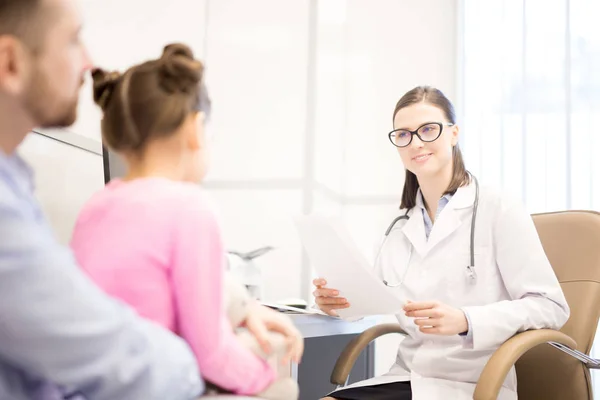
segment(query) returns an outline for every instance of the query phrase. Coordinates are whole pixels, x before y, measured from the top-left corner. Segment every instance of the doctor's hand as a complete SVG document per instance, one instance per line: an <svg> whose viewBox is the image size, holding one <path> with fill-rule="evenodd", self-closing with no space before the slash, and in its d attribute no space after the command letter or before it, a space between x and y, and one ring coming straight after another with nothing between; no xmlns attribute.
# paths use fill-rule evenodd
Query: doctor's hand
<svg viewBox="0 0 600 400"><path fill-rule="evenodd" d="M313 293L317 305L321 311L331 316L339 316L335 310L348 308L350 305L344 297L338 297L339 291L335 289L328 288L326 287L327 283L325 279L321 278L313 279L313 283L316 289Z"/></svg>
<svg viewBox="0 0 600 400"><path fill-rule="evenodd" d="M414 323L418 326L420 331L424 333L450 336L460 334L468 331L468 321L463 311L436 301L424 302L409 302L403 308L406 316L415 318Z"/></svg>
<svg viewBox="0 0 600 400"><path fill-rule="evenodd" d="M276 332L281 334L285 337L287 344L287 352L282 360L282 364L286 364L291 360L298 364L300 363L303 354L304 346L304 339L299 331L288 316L257 303L250 306L246 320L244 321L244 325L255 337L263 350L267 354L271 353L271 349L269 332Z"/></svg>

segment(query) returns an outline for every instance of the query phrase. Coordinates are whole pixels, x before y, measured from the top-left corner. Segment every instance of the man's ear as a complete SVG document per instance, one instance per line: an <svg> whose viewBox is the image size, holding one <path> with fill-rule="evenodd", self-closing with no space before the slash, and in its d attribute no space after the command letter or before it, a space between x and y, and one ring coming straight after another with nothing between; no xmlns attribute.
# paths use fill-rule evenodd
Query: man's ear
<svg viewBox="0 0 600 400"><path fill-rule="evenodd" d="M27 55L26 50L22 44L14 37L9 35L0 35L0 89L5 92L15 95L23 92L28 72L27 65Z"/></svg>

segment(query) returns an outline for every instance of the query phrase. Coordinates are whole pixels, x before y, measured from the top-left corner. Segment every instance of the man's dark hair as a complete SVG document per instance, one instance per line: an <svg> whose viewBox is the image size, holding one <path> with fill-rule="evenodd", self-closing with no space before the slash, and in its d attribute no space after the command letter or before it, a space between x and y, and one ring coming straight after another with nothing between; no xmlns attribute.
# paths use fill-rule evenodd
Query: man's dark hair
<svg viewBox="0 0 600 400"><path fill-rule="evenodd" d="M0 36L7 35L14 36L22 40L27 44L33 46L38 39L38 33L41 31L40 26L42 22L40 17L42 13L42 0L0 0Z"/></svg>

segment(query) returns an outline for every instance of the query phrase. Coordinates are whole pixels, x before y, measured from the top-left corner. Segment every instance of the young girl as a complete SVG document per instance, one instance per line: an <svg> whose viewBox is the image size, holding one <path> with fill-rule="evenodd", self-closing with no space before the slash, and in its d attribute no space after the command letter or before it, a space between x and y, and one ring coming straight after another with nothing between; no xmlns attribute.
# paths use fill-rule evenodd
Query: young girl
<svg viewBox="0 0 600 400"><path fill-rule="evenodd" d="M86 204L77 221L71 244L78 262L95 282L111 295L135 307L138 313L176 332L187 341L195 354L203 379L226 391L244 395L255 395L265 390L276 378L274 370L262 359L254 355L238 341L227 319L223 303L223 279L225 255L218 222L207 194L196 184L203 179L207 168L207 154L202 121L209 102L201 84L203 67L186 46L176 44L165 47L162 57L131 68L122 75L97 70L93 72L95 102L103 109L102 130L104 143L123 157L129 167L126 178L112 181ZM287 331L294 343L293 356L297 362L301 352L301 339L292 326Z"/></svg>
<svg viewBox="0 0 600 400"><path fill-rule="evenodd" d="M419 400L472 399L475 384L488 359L498 347L517 332L542 328L559 329L568 320L569 308L554 272L547 259L530 216L520 204L488 188L480 187L475 178L467 172L458 144L459 131L453 106L440 90L429 87L417 87L404 95L397 104L393 114L394 129L387 135L397 150L406 170L400 215L407 218L395 222L388 232L375 263L375 275L408 303L396 315L401 326L407 335L400 344L395 364L388 374L331 393L327 399L350 400L414 399ZM316 304L327 313L352 306L322 279L315 279ZM516 374L513 368L503 385L499 399L516 399Z"/></svg>

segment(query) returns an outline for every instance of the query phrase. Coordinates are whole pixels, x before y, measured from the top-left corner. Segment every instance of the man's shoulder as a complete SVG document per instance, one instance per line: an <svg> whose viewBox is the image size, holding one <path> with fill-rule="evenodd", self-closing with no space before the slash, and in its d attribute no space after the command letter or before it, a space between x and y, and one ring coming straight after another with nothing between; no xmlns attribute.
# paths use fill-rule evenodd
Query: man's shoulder
<svg viewBox="0 0 600 400"><path fill-rule="evenodd" d="M7 215L24 217L28 215L33 216L35 211L33 208L34 202L33 198L29 199L23 197L12 187L6 182L0 179L0 224L2 218L7 216Z"/></svg>
<svg viewBox="0 0 600 400"><path fill-rule="evenodd" d="M0 206L16 206L19 204L17 195L15 191L8 183L1 179L0 180Z"/></svg>

